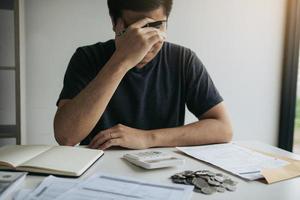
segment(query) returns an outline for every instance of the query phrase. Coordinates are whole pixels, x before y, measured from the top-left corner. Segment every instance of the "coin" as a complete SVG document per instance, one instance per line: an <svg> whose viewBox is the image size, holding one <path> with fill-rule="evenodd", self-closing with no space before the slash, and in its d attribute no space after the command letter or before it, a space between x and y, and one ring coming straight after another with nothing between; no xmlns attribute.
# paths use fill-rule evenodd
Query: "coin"
<svg viewBox="0 0 300 200"><path fill-rule="evenodd" d="M215 178L215 180L221 183L225 180L223 176L216 175L214 178Z"/></svg>
<svg viewBox="0 0 300 200"><path fill-rule="evenodd" d="M215 190L211 187L208 186L208 187L201 188L202 193L207 194L212 194L216 192L216 190Z"/></svg>
<svg viewBox="0 0 300 200"><path fill-rule="evenodd" d="M181 179L176 178L172 179L173 182L179 184L183 184L184 183L184 179Z"/></svg>
<svg viewBox="0 0 300 200"><path fill-rule="evenodd" d="M202 193L201 189L200 189L196 187L194 188L194 192L201 193Z"/></svg>
<svg viewBox="0 0 300 200"><path fill-rule="evenodd" d="M209 187L209 185L206 181L206 180L199 177L200 178L194 178L192 183L196 186L195 187L199 188L200 189L204 188L205 187Z"/></svg>
<svg viewBox="0 0 300 200"><path fill-rule="evenodd" d="M206 194L212 194L217 192L222 193L226 191L235 191L236 189L237 182L234 181L221 173L218 173L212 172L208 170L203 170L193 171L187 170L173 175L170 177L174 183L180 184L193 185L194 185L194 192Z"/></svg>
<svg viewBox="0 0 300 200"><path fill-rule="evenodd" d="M193 182L194 178L192 177L188 177L186 180L186 181L189 185L193 185Z"/></svg>
<svg viewBox="0 0 300 200"><path fill-rule="evenodd" d="M235 191L236 190L236 186L225 184L225 188L229 191Z"/></svg>
<svg viewBox="0 0 300 200"><path fill-rule="evenodd" d="M221 187L216 187L217 192L223 193L227 190L225 188Z"/></svg>
<svg viewBox="0 0 300 200"><path fill-rule="evenodd" d="M238 184L237 183L230 179L225 179L223 182L223 183L234 186L234 185Z"/></svg>
<svg viewBox="0 0 300 200"><path fill-rule="evenodd" d="M209 172L208 170L207 175L212 177L216 176L216 174L210 171Z"/></svg>
<svg viewBox="0 0 300 200"><path fill-rule="evenodd" d="M220 184L220 182L212 180L213 179L210 179L207 181L210 185L215 186L219 186Z"/></svg>

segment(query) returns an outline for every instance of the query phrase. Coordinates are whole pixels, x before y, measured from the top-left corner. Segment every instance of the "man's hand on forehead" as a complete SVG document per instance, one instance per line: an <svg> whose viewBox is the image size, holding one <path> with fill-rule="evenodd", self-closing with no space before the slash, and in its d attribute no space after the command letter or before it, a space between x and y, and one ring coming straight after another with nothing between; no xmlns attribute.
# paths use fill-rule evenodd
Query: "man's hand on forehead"
<svg viewBox="0 0 300 200"><path fill-rule="evenodd" d="M166 39L166 34L165 32L160 30L160 29L164 22L165 24L166 22L166 20L162 20L156 21L154 19L148 18L144 18L126 27L125 24L124 20L121 18L120 17L117 21L116 28L116 34L117 36L121 36L126 33L128 29L140 28L145 29L152 29L152 31L153 31L157 30L160 35L165 39Z"/></svg>
<svg viewBox="0 0 300 200"><path fill-rule="evenodd" d="M160 24L164 22L152 23L156 21L150 18L146 18L139 20L127 27L125 27L125 22L120 17L117 21L115 28L116 35L115 39L116 49L116 56L120 58L124 62L126 63L126 68L130 69L134 67L141 62L146 62L152 59L159 51L162 45L166 38L166 33L162 30L154 27L161 25Z"/></svg>
<svg viewBox="0 0 300 200"><path fill-rule="evenodd" d="M159 29L163 24L164 22L165 24L166 20L159 20L161 21L157 21L146 24L143 28L147 27L151 27Z"/></svg>

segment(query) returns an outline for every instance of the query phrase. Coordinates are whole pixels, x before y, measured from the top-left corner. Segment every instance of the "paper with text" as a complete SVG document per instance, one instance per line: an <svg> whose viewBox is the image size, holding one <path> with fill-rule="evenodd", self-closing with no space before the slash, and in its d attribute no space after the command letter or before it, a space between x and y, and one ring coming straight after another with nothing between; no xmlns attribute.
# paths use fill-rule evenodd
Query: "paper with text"
<svg viewBox="0 0 300 200"><path fill-rule="evenodd" d="M72 188L76 186L79 182L79 180L77 179L63 178L59 178L52 176L48 176L35 190L28 195L26 196L25 200L51 200L55 199Z"/></svg>
<svg viewBox="0 0 300 200"><path fill-rule="evenodd" d="M120 177L102 174L97 174L92 176L86 180L62 195L57 199L62 200L70 200L79 199L84 200L99 199L100 196L102 200L134 200L138 199L145 200L186 200L191 199L193 188L192 186L188 186L171 184L162 184L150 183L145 181L132 179L133 178Z"/></svg>
<svg viewBox="0 0 300 200"><path fill-rule="evenodd" d="M256 180L262 178L264 178L261 173L262 169L273 169L282 167L290 163L289 162L276 158L270 156L264 155L255 151L242 147L232 143L222 144L208 145L192 147L177 147L177 149L193 157L211 164L223 169L245 179L250 180Z"/></svg>

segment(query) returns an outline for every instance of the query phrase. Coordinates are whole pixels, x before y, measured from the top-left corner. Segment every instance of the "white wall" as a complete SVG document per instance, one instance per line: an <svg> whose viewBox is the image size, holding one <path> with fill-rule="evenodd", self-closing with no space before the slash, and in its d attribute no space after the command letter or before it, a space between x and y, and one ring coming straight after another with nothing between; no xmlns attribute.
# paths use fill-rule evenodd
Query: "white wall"
<svg viewBox="0 0 300 200"><path fill-rule="evenodd" d="M206 66L225 100L232 117L235 132L234 139L239 140L258 140L271 144L276 144L278 128L280 91L285 21L286 0L225 0L174 0L174 8L169 23L169 41L184 45L194 50ZM26 82L24 99L26 99L26 123L27 143L54 143L52 121L56 109L55 104L62 86L63 76L68 62L76 47L101 41L105 41L113 37L110 21L106 4L106 0L91 0L87 1L77 0L20 0L25 4L21 8L24 13L24 25L25 29L23 35L24 51L20 53L26 57L22 62L23 78ZM189 112L185 121L190 122L196 120Z"/></svg>

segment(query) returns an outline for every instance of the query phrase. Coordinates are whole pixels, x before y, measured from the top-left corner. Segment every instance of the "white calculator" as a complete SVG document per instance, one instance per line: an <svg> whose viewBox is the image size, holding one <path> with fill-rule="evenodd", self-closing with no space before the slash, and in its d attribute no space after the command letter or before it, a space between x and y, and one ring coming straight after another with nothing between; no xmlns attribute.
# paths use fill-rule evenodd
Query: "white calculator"
<svg viewBox="0 0 300 200"><path fill-rule="evenodd" d="M143 151L145 152L141 152L129 154L124 154L123 158L132 163L138 166L142 167L146 169L154 169L159 168L172 167L180 165L183 165L185 162L185 160L181 158L174 157L173 155L169 154L159 151Z"/></svg>

